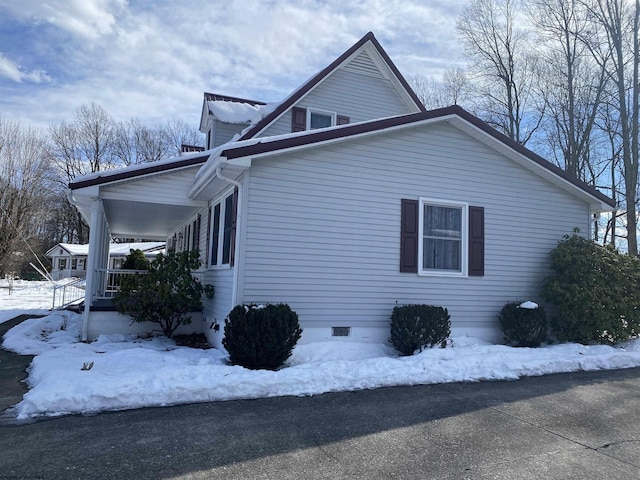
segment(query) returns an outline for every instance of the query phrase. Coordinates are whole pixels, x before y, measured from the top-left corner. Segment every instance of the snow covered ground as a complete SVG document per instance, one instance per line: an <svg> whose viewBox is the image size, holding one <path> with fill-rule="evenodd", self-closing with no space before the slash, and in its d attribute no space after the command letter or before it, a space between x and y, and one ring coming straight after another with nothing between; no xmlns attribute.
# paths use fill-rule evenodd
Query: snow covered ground
<svg viewBox="0 0 640 480"><path fill-rule="evenodd" d="M46 314L48 309L52 308L53 290L55 285L63 284L69 282L69 279L53 282L15 280L12 285L12 290L10 294L8 280L4 279L0 279L0 324L21 314L27 313L38 314Z"/></svg>
<svg viewBox="0 0 640 480"><path fill-rule="evenodd" d="M16 418L25 419L44 415L48 416L196 402L291 395L300 396L387 386L504 379L571 371L624 368L640 366L640 339L615 347L570 344L549 346L537 349L508 347L466 337L453 337L453 347L430 349L410 357L399 357L391 347L379 344L328 342L297 346L286 367L278 371L252 371L236 366L227 365L225 353L217 349L203 350L179 347L166 338L140 339L133 336L117 335L102 336L90 344L79 343L80 316L70 312L56 312L43 318L27 320L9 331L4 339L3 347L17 353L37 355L30 368L28 380L30 390L15 408ZM22 290L26 293L22 311L31 311L41 305L40 290L34 286ZM0 312L19 309L17 303L5 309L6 292L1 291Z"/></svg>

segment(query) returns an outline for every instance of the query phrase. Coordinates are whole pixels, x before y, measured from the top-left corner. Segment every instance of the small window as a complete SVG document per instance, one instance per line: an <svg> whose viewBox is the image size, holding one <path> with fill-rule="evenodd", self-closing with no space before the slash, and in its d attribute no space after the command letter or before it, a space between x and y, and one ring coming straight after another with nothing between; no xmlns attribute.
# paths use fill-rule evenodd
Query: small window
<svg viewBox="0 0 640 480"><path fill-rule="evenodd" d="M307 130L316 129L330 127L336 125L336 114L333 112L318 110L307 109Z"/></svg>
<svg viewBox="0 0 640 480"><path fill-rule="evenodd" d="M59 267L59 270L64 270L66 269L67 261L65 258L60 258L58 263Z"/></svg>
<svg viewBox="0 0 640 480"><path fill-rule="evenodd" d="M466 275L467 229L467 206L463 204L456 204L440 203L427 200L421 200L421 212L419 232L421 236L419 244L420 273L427 274L451 274Z"/></svg>

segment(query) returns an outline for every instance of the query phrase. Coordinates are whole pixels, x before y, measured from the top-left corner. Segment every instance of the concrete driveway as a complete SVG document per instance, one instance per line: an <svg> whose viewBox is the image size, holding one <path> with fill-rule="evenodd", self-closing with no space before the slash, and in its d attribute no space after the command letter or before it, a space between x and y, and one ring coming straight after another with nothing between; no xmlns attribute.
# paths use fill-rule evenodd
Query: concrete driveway
<svg viewBox="0 0 640 480"><path fill-rule="evenodd" d="M403 387L323 395L305 398L290 397L198 404L107 413L94 416L70 416L18 426L5 417L0 423L0 478L97 478L346 479L611 479L640 479L640 369L553 375L514 381Z"/></svg>

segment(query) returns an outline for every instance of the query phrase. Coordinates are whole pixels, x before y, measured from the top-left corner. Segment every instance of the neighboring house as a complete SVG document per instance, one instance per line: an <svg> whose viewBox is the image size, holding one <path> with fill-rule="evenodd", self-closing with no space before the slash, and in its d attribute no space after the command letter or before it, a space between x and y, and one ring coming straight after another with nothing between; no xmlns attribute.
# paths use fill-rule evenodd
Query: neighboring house
<svg viewBox="0 0 640 480"><path fill-rule="evenodd" d="M164 161L81 177L70 185L71 197L91 226L88 272L107 267L106 238L122 236L166 240L168 248L198 250L204 263L198 274L203 282L215 285L215 295L193 327L204 331L215 345L220 346L226 314L239 303L287 302L297 313L304 331L301 342L340 338L363 341L387 341L393 306L412 303L440 305L449 309L453 332L501 341L496 315L506 301L537 299L548 264L548 255L560 239L577 228L589 236L594 213L613 210L614 201L501 134L458 106L426 111L371 32L277 105L206 93L200 126L208 135L207 149ZM103 332L131 329L128 319L88 309L83 316L83 336L89 339ZM88 275L86 305L101 297L99 276Z"/></svg>
<svg viewBox="0 0 640 480"><path fill-rule="evenodd" d="M51 260L52 265L52 269L51 273L54 280L73 277L86 277L86 271L87 259L89 251L89 244L77 244L59 243L46 252L45 256ZM165 242L139 242L137 243L111 243L109 247L109 260L107 266L110 269L119 269L126 256L133 250L140 249L150 261L156 257L158 253L164 252L165 246Z"/></svg>

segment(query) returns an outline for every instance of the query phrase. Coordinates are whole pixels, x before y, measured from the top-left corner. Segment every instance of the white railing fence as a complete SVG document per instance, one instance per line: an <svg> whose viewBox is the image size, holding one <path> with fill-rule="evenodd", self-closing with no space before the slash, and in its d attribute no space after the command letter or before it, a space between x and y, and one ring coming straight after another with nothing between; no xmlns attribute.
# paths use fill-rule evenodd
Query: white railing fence
<svg viewBox="0 0 640 480"><path fill-rule="evenodd" d="M85 298L85 278L73 280L65 284L54 286L52 310L63 308L71 305L80 303Z"/></svg>
<svg viewBox="0 0 640 480"><path fill-rule="evenodd" d="M111 299L119 289L122 282L125 277L137 274L144 274L147 272L142 270L107 269L100 269L96 271L96 280L97 289L93 299ZM85 291L86 279L77 279L65 284L55 286L53 294L53 304L52 309L60 309L72 305L81 303L85 298Z"/></svg>
<svg viewBox="0 0 640 480"><path fill-rule="evenodd" d="M125 277L138 274L147 274L146 270L107 269L98 269L96 280L98 286L95 298L100 299L112 298L119 289L122 282Z"/></svg>

